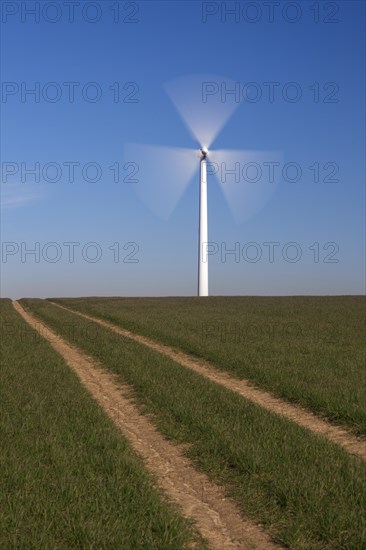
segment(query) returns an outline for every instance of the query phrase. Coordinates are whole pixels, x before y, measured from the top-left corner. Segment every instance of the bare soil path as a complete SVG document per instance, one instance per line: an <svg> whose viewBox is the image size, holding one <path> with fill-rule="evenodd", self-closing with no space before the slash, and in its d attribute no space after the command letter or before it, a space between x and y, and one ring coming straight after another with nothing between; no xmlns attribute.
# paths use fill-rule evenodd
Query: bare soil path
<svg viewBox="0 0 366 550"><path fill-rule="evenodd" d="M259 389L246 380L235 379L228 374L219 370L207 361L192 356L166 345L162 344L118 326L114 324L60 305L52 301L52 304L110 329L119 334L157 351L163 355L167 356L184 367L189 368L210 380L230 390L239 394L245 398L276 414L283 416L295 423L317 434L322 436L344 448L348 453L366 460L366 441L354 435L345 429L326 420L299 405L292 404L264 390Z"/></svg>
<svg viewBox="0 0 366 550"><path fill-rule="evenodd" d="M209 544L212 549L261 549L266 550L283 548L271 540L261 527L243 517L233 500L226 497L223 490L217 485L210 481L206 475L195 470L190 461L184 455L184 446L174 445L166 440L156 429L147 416L141 415L130 397L130 388L117 382L116 378L97 365L95 361L79 351L76 347L69 344L27 311L17 302L13 302L14 309L35 329L46 339L76 373L83 384L113 421L122 431L134 449L143 457L146 467L154 476L158 486L172 502L178 505L183 515L195 521L196 527Z"/></svg>

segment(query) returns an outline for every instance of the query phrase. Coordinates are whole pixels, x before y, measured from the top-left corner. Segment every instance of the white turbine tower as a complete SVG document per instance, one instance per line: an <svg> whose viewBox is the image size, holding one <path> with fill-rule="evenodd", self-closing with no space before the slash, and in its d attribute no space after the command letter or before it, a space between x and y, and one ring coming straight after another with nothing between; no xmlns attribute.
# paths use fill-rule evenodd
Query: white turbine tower
<svg viewBox="0 0 366 550"><path fill-rule="evenodd" d="M164 219L169 218L196 171L200 167L199 198L198 273L198 296L208 296L208 199L207 176L215 173L228 205L235 219L239 223L251 217L261 209L273 193L276 184L273 168L278 162L278 154L273 152L245 150L226 150L214 151L210 148L214 140L225 124L240 104L237 91L238 83L220 77L209 75L195 75L177 79L167 84L165 89L194 139L199 145L199 166L197 162L197 149L190 149L154 146L138 144L126 144L124 154L128 165L135 165L136 180L129 180L136 183L136 190L142 200L155 214ZM263 173L261 163L272 166L267 178ZM259 176L252 173L253 169L262 172Z"/></svg>
<svg viewBox="0 0 366 550"><path fill-rule="evenodd" d="M207 156L208 152L206 148L200 148L201 155L200 162L200 189L199 212L199 242L198 265L198 296L208 296L208 266L207 249L206 249L208 241L208 209L207 186Z"/></svg>

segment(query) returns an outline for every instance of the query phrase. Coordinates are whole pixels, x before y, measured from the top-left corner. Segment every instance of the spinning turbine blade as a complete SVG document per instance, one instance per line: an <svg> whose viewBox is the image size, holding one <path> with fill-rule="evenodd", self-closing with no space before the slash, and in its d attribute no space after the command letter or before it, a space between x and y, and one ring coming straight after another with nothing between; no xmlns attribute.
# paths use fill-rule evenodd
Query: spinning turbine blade
<svg viewBox="0 0 366 550"><path fill-rule="evenodd" d="M218 134L231 116L240 104L239 90L235 82L225 78L212 75L193 75L179 78L165 84L165 89L170 98L184 121L190 132L199 145L209 148Z"/></svg>
<svg viewBox="0 0 366 550"><path fill-rule="evenodd" d="M170 217L178 202L193 176L199 167L197 151L192 149L176 148L135 144L125 144L124 155L125 169L129 171L128 163L130 163L131 182L140 198L151 211L161 218L166 220Z"/></svg>
<svg viewBox="0 0 366 550"><path fill-rule="evenodd" d="M274 193L281 174L280 166L282 161L282 155L274 151L218 150L210 152L207 169L208 177L213 173L218 180L228 205L237 223L250 219L264 207Z"/></svg>

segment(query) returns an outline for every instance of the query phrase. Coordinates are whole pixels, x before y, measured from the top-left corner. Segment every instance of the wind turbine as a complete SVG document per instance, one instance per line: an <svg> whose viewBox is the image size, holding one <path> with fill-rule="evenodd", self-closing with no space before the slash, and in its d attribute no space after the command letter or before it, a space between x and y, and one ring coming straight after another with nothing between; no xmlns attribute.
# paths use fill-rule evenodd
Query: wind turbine
<svg viewBox="0 0 366 550"><path fill-rule="evenodd" d="M208 191L207 187L208 163L210 174L215 174L234 218L239 223L251 217L261 209L273 193L276 181L268 181L264 178L255 187L243 178L242 166L272 159L272 163L279 155L273 152L242 150L211 150L211 144L239 105L236 83L231 80L211 75L193 75L186 77L178 78L166 84L165 89L194 139L199 145L199 198L198 267L198 296L208 296ZM197 149L174 148L136 144L125 144L125 159L130 162L138 159L138 181L136 189L142 200L154 213L164 219L169 218L183 193L197 170ZM234 181L226 176L234 171L226 166L235 166ZM234 99L229 97L234 91ZM153 178L155 185L150 185ZM223 83L225 87L223 94Z"/></svg>

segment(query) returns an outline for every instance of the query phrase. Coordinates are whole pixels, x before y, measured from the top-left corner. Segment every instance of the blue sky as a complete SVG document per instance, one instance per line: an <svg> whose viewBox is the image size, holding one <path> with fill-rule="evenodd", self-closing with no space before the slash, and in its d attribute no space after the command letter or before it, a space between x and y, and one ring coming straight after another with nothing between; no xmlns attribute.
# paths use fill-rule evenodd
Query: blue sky
<svg viewBox="0 0 366 550"><path fill-rule="evenodd" d="M364 294L364 233L365 7L363 2L295 2L276 5L272 21L265 2L225 2L119 2L119 21L114 21L116 3L108 0L76 4L73 23L63 2L54 3L44 11L45 2L40 2L39 22L28 12L37 2L2 2L2 27L2 232L1 295L10 297L104 295L195 295L197 279L198 171L190 182L169 220L158 217L140 199L135 183L123 181L128 172L125 152L127 143L189 148L197 146L164 89L166 82L189 75L218 75L217 83L234 81L242 91L249 82L263 94L256 103L243 98L213 144L215 149L280 151L282 167L295 162L303 174L297 183L279 177L274 193L255 215L237 224L214 177L209 178L209 241L216 244L209 259L210 295ZM160 193L164 168L143 183ZM294 82L302 97L294 103L283 97ZM273 102L268 98L268 82L277 82ZM39 102L25 90L40 88ZM111 166L119 166L119 182L114 182ZM70 101L68 82L74 83L74 102ZM34 167L39 174L39 182L25 169ZM240 9L234 16L224 12L237 4ZM142 174L146 159L143 154L137 161ZM74 163L74 181L70 181L70 163ZM271 262L268 242L275 243ZM63 168L56 179L55 165ZM102 96L93 102L95 92ZM225 256L233 248L237 253ZM51 101L61 91L58 101Z"/></svg>

